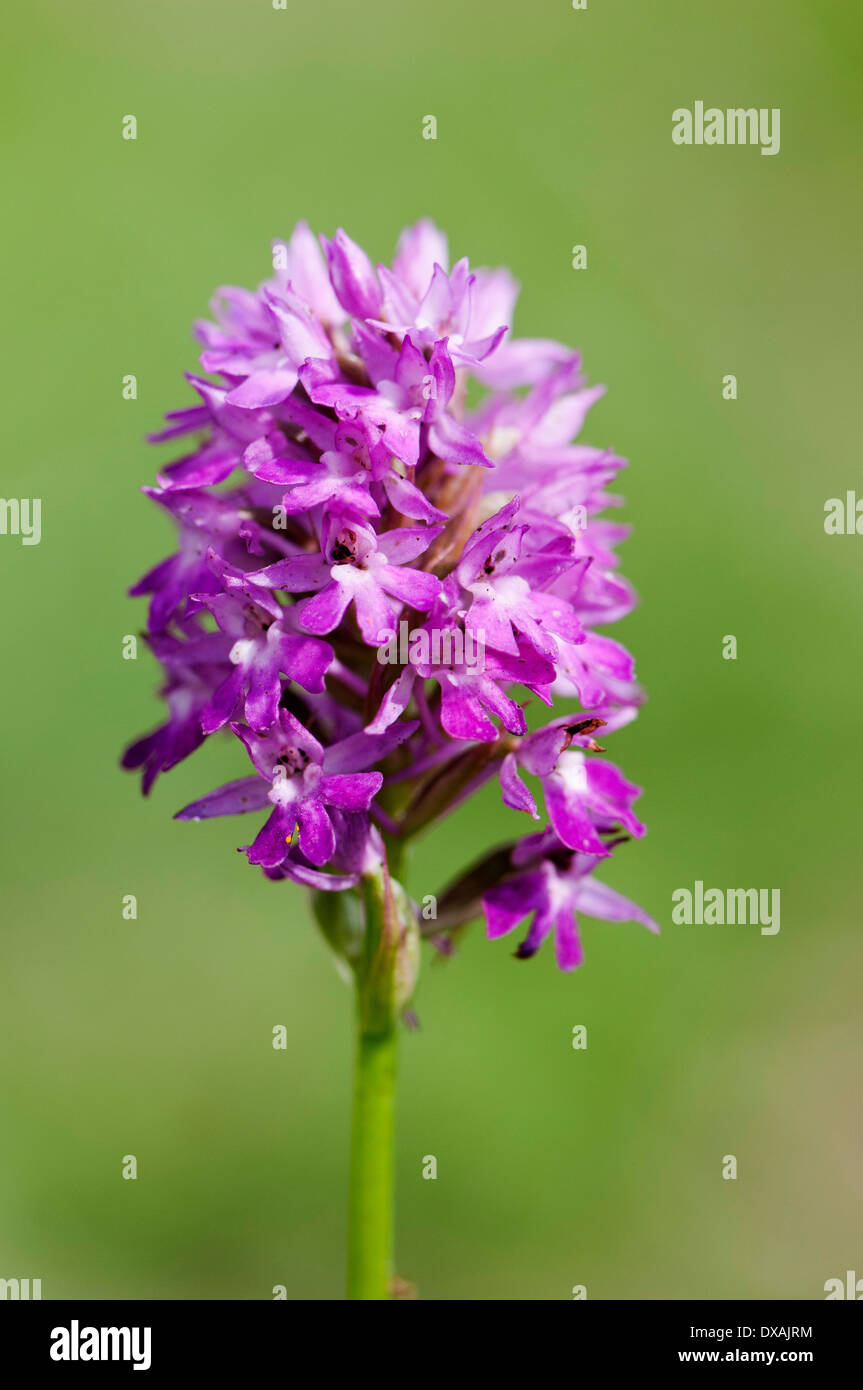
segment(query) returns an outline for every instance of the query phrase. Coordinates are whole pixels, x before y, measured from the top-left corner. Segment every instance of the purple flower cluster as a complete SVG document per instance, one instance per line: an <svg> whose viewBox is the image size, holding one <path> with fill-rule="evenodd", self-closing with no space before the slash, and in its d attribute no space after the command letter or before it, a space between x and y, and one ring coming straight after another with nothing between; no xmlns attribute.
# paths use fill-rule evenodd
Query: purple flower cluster
<svg viewBox="0 0 863 1390"><path fill-rule="evenodd" d="M178 812L185 821L241 812L269 812L245 852L267 874L323 890L351 889L404 842L497 775L504 804L538 822L542 818L525 774L542 790L546 827L475 866L442 902L461 903L460 920L484 907L491 937L532 918L517 955L532 955L551 932L564 970L581 962L576 914L655 925L640 909L595 879L594 871L621 840L645 832L631 807L640 793L604 756L593 735L628 723L642 699L627 650L595 630L629 613L635 596L618 572L613 548L628 530L598 515L619 500L606 491L624 462L611 452L572 442L602 388L585 387L578 354L555 342L510 335L517 286L506 270L471 270L464 259L449 269L445 238L425 220L402 233L392 267L374 266L342 230L319 244L303 223L273 250L273 276L256 291L222 288L212 303L213 320L197 324L204 376L188 376L200 403L171 414L156 441L192 436L188 452L164 469L148 495L171 515L179 531L178 551L143 577L131 593L149 596L148 644L164 669L168 721L126 750L123 766L142 769L144 790L219 730L230 730L247 753L253 771ZM532 697L545 705L573 699L581 708L530 733L524 712ZM413 640L398 660L381 660L381 645L406 621Z"/></svg>

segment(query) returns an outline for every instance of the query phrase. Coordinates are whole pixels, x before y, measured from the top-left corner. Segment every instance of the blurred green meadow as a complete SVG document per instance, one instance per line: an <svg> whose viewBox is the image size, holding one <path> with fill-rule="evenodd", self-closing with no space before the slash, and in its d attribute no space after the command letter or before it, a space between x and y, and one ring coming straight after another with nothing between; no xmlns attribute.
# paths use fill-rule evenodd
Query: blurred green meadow
<svg viewBox="0 0 863 1390"><path fill-rule="evenodd" d="M429 214L475 264L508 264L522 284L516 331L571 342L609 394L590 414L584 437L632 460L621 486L633 531L622 558L643 602L615 632L634 652L650 699L638 722L609 739L609 755L643 786L647 839L622 848L602 877L640 902L664 927L657 940L635 925L584 924L586 965L570 977L557 974L549 948L527 963L474 927L452 961L426 960L416 1003L422 1029L403 1038L398 1124L398 1273L429 1299L568 1299L577 1283L593 1298L823 1298L825 1281L863 1263L861 1147L859 703L863 538L824 534L824 502L862 484L859 445L860 14L792 0L693 6L690 0L592 0L578 13L565 0L320 3L274 10L269 0L93 0L82 8L37 0L7 16L7 73L2 87L6 346L2 495L43 498L41 544L0 535L3 629L0 1277L41 1277L44 1298L268 1299L283 1284L290 1299L342 1297L352 1008L297 888L269 883L235 853L245 822L173 823L174 810L245 769L236 748L215 741L160 781L147 802L116 763L122 744L160 721L152 660L123 661L122 638L142 627L144 608L125 588L171 548L171 528L138 490L171 455L142 442L164 413L192 400L181 373L196 366L190 327L220 283L255 285L269 273L269 242L303 218L328 235L340 224L377 259L389 259L401 226ZM415 848L409 886L416 897L435 892L479 850L528 827L490 790ZM693 103L781 108L782 151L674 146L670 113ZM672 924L671 892L701 879L707 886L780 888L782 930ZM572 245L587 245L588 269L572 270ZM122 920L123 895L137 896L138 920ZM120 138L124 115L137 116L138 140ZM138 1181L121 1179L126 1154L138 1157ZM727 373L738 376L738 400L721 398ZM270 1046L275 1024L287 1027L287 1051ZM726 1154L738 1158L737 1181L721 1178ZM425 115L437 116L437 140L420 137ZM127 373L138 376L137 400L121 396ZM587 1050L570 1045L576 1024L587 1026ZM738 638L737 660L721 658L727 634ZM438 1180L420 1175L433 1153Z"/></svg>

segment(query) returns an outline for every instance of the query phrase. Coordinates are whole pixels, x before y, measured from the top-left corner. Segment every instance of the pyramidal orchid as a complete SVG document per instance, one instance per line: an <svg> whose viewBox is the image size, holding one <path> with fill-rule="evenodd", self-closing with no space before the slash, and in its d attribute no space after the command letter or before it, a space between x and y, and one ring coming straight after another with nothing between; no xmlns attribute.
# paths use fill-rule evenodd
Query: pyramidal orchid
<svg viewBox="0 0 863 1390"><path fill-rule="evenodd" d="M127 748L123 766L142 771L144 789L216 734L235 741L238 776L176 813L183 822L246 814L252 823L243 853L271 880L290 880L311 892L316 919L357 992L357 1044L350 1187L348 1295L377 1300L391 1296L393 1095L397 1036L416 984L421 937L449 952L456 931L484 914L489 938L523 929L515 957L531 958L550 937L558 966L568 971L582 963L581 916L657 927L643 911L599 878L618 845L645 832L632 807L639 795L598 743L635 716L642 699L629 652L598 630L628 614L635 600L613 552L628 530L600 515L619 500L607 491L625 462L611 451L574 442L600 389L584 384L579 354L553 341L512 336L517 286L507 270L472 270L463 258L450 268L445 237L424 220L402 233L392 266L376 266L342 230L318 242L304 223L273 249L271 277L255 291L223 287L212 301L212 319L197 324L203 375L188 375L199 402L172 413L153 441L188 441L146 492L177 524L178 548L132 588L150 601L147 640L164 673L165 723ZM419 910L406 881L407 845L485 785L497 782L503 803L528 832L467 865Z"/></svg>

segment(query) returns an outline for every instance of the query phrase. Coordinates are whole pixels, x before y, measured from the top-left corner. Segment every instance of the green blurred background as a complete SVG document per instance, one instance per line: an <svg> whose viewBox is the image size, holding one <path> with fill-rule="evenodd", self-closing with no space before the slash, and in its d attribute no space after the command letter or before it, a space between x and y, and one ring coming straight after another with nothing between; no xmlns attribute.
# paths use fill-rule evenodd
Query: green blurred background
<svg viewBox="0 0 863 1390"><path fill-rule="evenodd" d="M240 823L174 824L174 809L245 769L238 749L215 742L161 781L148 802L116 767L120 746L158 721L154 663L121 659L121 640L144 620L124 589L172 546L169 525L138 491L165 458L141 438L192 397L180 374L196 362L189 327L219 283L256 284L268 274L270 239L303 218L330 235L340 223L378 259L388 259L402 225L431 214L474 264L509 264L523 286L516 329L581 347L590 379L610 385L585 434L632 460L622 486L634 531L623 558L643 604L616 632L635 653L651 699L637 723L614 737L611 755L642 785L649 838L621 850L603 876L663 922L658 940L634 926L585 925L586 966L564 978L547 950L527 964L475 929L451 963L426 962L416 1004L423 1028L403 1041L398 1132L398 1270L426 1299L568 1299L577 1283L593 1298L822 1298L824 1281L863 1267L860 1148L859 702L862 539L824 535L823 502L860 485L858 364L860 183L860 16L799 0L693 6L690 0L589 0L589 6L453 0L271 6L270 0L93 0L83 8L37 0L11 17L3 91L7 353L2 494L43 498L42 544L0 536L4 663L0 1277L42 1277L44 1297L268 1299L278 1283L295 1299L342 1296L352 1008L296 888L268 883L236 855ZM526 825L489 793L416 849L410 888L433 893L477 851ZM782 152L672 145L671 111L694 103L782 108ZM781 888L782 928L673 926L670 893L700 878L708 885ZM138 1181L121 1180L122 1155L138 1156ZM737 1155L739 1180L722 1181L722 1155ZM573 244L588 245L588 270L571 269ZM120 139L123 115L138 117L138 141ZM724 374L738 376L739 400L722 400ZM121 897L137 895L138 920L122 920ZM124 374L138 376L138 400L121 399ZM737 635L738 660L721 659L723 635ZM288 1051L272 1050L273 1025L287 1026ZM425 1154L438 1157L438 1181L420 1177ZM420 138L424 115L437 116L438 140ZM577 1023L589 1028L586 1052L570 1047Z"/></svg>

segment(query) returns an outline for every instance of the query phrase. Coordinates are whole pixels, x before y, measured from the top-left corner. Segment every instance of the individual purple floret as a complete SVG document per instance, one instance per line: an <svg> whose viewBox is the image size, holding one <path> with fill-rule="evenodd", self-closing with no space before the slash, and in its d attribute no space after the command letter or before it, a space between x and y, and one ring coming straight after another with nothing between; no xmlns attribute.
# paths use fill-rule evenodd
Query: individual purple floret
<svg viewBox="0 0 863 1390"><path fill-rule="evenodd" d="M530 920L518 956L532 956L549 934L562 970L582 962L577 915L656 924L594 875L624 840L645 833L632 807L640 794L598 744L635 716L642 701L630 653L601 629L630 613L636 596L618 571L615 550L628 528L601 515L621 501L610 490L625 460L576 438L602 389L585 385L578 354L555 342L511 335L517 286L507 270L472 270L464 258L449 267L446 239L428 220L403 232L391 267L376 266L342 230L318 243L304 223L273 246L272 274L256 291L222 287L212 301L212 319L196 324L204 376L188 375L198 401L172 413L154 442L187 440L183 456L163 466L148 494L177 526L178 547L130 590L149 599L147 641L163 671L167 721L126 750L124 766L142 770L143 790L215 734L233 741L254 768L177 813L182 821L245 813L264 816L244 852L272 880L290 879L317 893L358 894L382 873L386 902L407 902L401 884L405 844L496 777L504 806L543 827L463 871L441 895L439 921L416 920L437 945L482 911L492 938ZM333 944L350 960L361 949L345 924L337 931L325 915Z"/></svg>
<svg viewBox="0 0 863 1390"><path fill-rule="evenodd" d="M488 890L483 898L489 936L494 938L508 933L526 918L531 917L530 927L515 954L522 959L533 957L549 934L553 934L556 960L561 969L570 970L582 963L583 953L578 928L577 913L611 922L638 921L654 933L659 931L657 924L633 902L592 876L598 859L573 852L551 832L524 840L510 858L517 871Z"/></svg>

